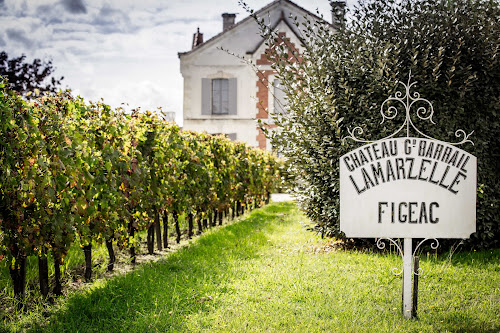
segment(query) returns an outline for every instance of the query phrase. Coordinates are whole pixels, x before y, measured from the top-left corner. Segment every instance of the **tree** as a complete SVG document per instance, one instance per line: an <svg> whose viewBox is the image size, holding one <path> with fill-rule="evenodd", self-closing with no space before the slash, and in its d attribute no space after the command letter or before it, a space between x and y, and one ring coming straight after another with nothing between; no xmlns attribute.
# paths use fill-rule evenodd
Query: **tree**
<svg viewBox="0 0 500 333"><path fill-rule="evenodd" d="M19 57L9 59L8 55L4 50L0 54L0 76L7 78L9 85L11 89L18 92L23 95L29 92L33 92L36 88L41 92L57 92L59 86L64 77L58 78L51 76L55 70L52 63L52 60L43 61L39 59L34 59L32 63L25 62L26 58L24 54Z"/></svg>
<svg viewBox="0 0 500 333"><path fill-rule="evenodd" d="M476 145L463 147L478 158L477 231L468 243L476 247L494 247L499 245L500 229L496 214L499 204L500 173L498 167L500 156L499 122L500 68L498 57L498 47L500 40L500 7L498 2L483 0L467 1L428 0L416 1L373 0L361 3L352 13L352 18L337 32L324 22L309 21L300 27L305 50L301 61L282 56L288 53L285 43L275 44L276 36L258 19L268 46L273 50L269 57L286 90L289 112L274 120L279 130L268 133L274 146L278 146L289 161L299 199L308 216L314 221L316 230L322 233L342 237L339 226L339 157L353 148L352 143L342 141L353 127L362 126L365 136L373 140L384 137L394 132L396 125L380 124L379 109L383 101L397 91L397 81L406 80L411 72L412 81L417 83L420 94L431 101L436 111L434 119L437 125L426 126L426 134L452 143L456 129L462 129L469 133L475 129L472 139Z"/></svg>

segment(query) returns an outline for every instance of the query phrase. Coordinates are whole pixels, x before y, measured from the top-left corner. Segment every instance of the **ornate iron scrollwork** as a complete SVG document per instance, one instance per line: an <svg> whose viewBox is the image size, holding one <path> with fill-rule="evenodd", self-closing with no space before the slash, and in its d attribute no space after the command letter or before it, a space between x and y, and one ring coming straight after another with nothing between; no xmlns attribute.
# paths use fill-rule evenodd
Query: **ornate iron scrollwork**
<svg viewBox="0 0 500 333"><path fill-rule="evenodd" d="M427 135L416 126L412 118L412 109L418 119L425 121L429 121L433 124L435 124L432 118L434 114L434 110L431 102L421 97L419 92L410 92L417 82L411 82L411 72L410 72L407 84L398 80L398 83L403 86L403 90L398 90L394 95L386 99L382 104L380 108L380 112L382 116L381 124L387 121L394 120L402 110L405 114L405 119L402 125L394 132L390 135L381 139L388 139L394 137L399 133L406 129L406 137L410 137L410 130L414 131L423 137L429 139L434 140L436 139ZM350 139L357 142L366 143L372 143L379 140L367 140L359 138L364 132L362 128L358 126L348 130L349 135L342 140ZM458 145L466 143L474 144L469 138L474 132L467 134L464 130L460 129L455 132L455 136L461 140L454 142L445 142L452 145ZM390 105L392 101L396 105Z"/></svg>

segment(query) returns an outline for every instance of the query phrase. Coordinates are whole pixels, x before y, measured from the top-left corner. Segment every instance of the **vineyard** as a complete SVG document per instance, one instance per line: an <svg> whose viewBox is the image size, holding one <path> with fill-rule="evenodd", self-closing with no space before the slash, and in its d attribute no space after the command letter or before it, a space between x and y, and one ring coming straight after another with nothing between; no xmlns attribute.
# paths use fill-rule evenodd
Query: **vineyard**
<svg viewBox="0 0 500 333"><path fill-rule="evenodd" d="M163 120L157 114L135 111L128 113L121 109L112 110L108 105L101 103L88 103L67 93L39 97L27 102L0 83L0 94L0 259L8 262L15 297L22 303L25 295L27 257L38 257L40 293L44 296L49 295L48 257L53 257L55 283L52 291L56 296L62 293L61 268L70 247L75 243L81 246L85 255L85 281L92 279L92 244L105 244L109 253L108 269L113 271L115 260L114 247L129 250L132 264L136 260L137 233L147 232L147 247L150 254L169 245L169 222L175 226L175 242L180 242L182 232L179 223L179 216L186 216L188 238L222 222L223 216L238 216L245 208L258 206L267 201L276 178L277 161L271 154L219 136L182 131L178 126Z"/></svg>

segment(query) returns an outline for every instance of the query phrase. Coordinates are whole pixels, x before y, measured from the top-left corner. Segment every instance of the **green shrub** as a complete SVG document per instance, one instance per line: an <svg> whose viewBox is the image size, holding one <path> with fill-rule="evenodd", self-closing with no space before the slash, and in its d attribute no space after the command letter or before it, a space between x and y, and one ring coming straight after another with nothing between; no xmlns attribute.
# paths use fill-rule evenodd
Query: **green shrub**
<svg viewBox="0 0 500 333"><path fill-rule="evenodd" d="M497 1L442 0L404 1L365 1L353 10L351 19L337 31L323 21L308 20L296 26L301 30L304 49L302 57L282 57L288 53L285 43L276 43L276 37L265 25L265 21L257 17L267 44L272 50L268 55L286 89L289 112L274 119L280 130L268 133L272 141L290 161L295 178L295 187L300 203L315 224L315 229L321 233L342 237L339 227L339 157L355 147L355 143L342 141L355 126L361 126L365 137L371 140L381 139L392 133L404 120L381 124L380 107L384 100L396 92L398 81L406 82L411 71L411 81L417 83L416 90L433 104L435 125L428 123L416 123L427 135L444 141L457 142L454 131L461 129L468 133L475 131L471 138L475 144L462 147L478 158L477 231L467 243L474 247L498 247L500 243L500 230L498 220L500 174L499 169L500 151L499 139L500 127L499 116L500 77L498 56L500 7Z"/></svg>

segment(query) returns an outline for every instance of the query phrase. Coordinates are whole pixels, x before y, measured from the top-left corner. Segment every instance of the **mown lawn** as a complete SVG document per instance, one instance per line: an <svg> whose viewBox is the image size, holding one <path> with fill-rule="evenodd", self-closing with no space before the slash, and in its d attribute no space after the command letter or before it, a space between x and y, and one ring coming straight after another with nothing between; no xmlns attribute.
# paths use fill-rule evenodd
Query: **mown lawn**
<svg viewBox="0 0 500 333"><path fill-rule="evenodd" d="M141 265L132 272L106 281L101 279L92 287L74 294L64 302L60 309L40 320L30 331L68 332L317 332L500 332L500 251L454 253L453 257L422 254L421 265L424 271L420 281L419 306L419 320L404 320L400 312L401 292L401 278L392 275L392 268L401 266L401 258L394 254L336 249L326 240L322 240L304 228L307 219L298 211L292 202L272 204L253 212L242 221L207 233L191 244L157 262Z"/></svg>

